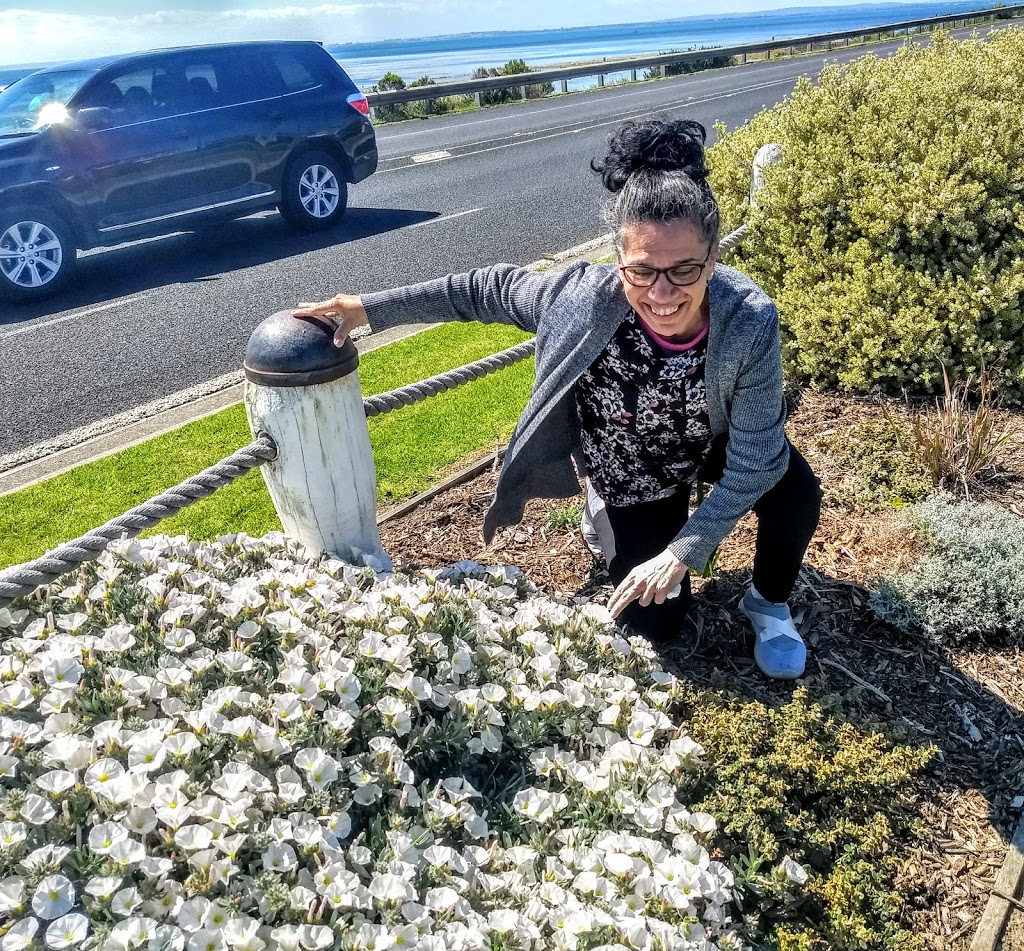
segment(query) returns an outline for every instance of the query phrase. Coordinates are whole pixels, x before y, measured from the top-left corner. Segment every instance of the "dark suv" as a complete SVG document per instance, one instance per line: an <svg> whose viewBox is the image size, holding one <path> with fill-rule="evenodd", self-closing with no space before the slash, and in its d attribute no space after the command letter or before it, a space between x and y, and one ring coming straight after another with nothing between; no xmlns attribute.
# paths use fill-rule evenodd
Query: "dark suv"
<svg viewBox="0 0 1024 951"><path fill-rule="evenodd" d="M366 99L334 59L316 42L254 42L173 49L72 63L31 73L0 92L0 295L25 300L54 292L67 282L75 264L76 251L194 227L217 219L241 217L275 205L291 224L306 230L329 228L345 213L348 186L373 174L377 164L376 142Z"/></svg>

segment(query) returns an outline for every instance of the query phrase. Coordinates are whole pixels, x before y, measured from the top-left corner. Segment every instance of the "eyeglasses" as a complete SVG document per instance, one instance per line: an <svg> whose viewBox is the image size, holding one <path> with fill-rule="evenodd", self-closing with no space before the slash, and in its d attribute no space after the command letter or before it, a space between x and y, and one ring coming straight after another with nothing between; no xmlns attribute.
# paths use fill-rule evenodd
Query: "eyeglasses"
<svg viewBox="0 0 1024 951"><path fill-rule="evenodd" d="M635 287L652 287L657 281L659 276L664 274L670 283L675 286L683 287L695 284L700 278L709 260L712 249L710 245L703 263L685 263L662 269L643 265L620 265L619 269L626 281Z"/></svg>

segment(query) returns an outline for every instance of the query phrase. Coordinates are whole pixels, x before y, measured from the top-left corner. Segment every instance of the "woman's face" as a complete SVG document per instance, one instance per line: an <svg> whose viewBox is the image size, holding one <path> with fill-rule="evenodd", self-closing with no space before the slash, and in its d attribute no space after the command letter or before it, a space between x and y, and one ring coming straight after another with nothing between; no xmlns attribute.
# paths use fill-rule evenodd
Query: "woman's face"
<svg viewBox="0 0 1024 951"><path fill-rule="evenodd" d="M714 253L709 254L709 246L690 222L678 221L670 223L626 223L622 229L622 249L619 258L619 266L636 265L661 269L706 263L695 283L685 286L678 286L670 282L666 274L658 274L654 283L647 287L632 285L623 272L619 272L626 297L633 308L656 333L664 337L685 339L696 335L703 327L703 305L715 264Z"/></svg>

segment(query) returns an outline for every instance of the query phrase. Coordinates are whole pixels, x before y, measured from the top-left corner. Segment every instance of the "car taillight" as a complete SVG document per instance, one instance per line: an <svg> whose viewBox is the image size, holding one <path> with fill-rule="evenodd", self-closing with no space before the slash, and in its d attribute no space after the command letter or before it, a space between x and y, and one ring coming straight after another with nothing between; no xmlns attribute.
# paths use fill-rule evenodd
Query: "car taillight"
<svg viewBox="0 0 1024 951"><path fill-rule="evenodd" d="M369 116L370 110L366 97L361 93L352 93L347 98L347 102L360 113L365 116Z"/></svg>

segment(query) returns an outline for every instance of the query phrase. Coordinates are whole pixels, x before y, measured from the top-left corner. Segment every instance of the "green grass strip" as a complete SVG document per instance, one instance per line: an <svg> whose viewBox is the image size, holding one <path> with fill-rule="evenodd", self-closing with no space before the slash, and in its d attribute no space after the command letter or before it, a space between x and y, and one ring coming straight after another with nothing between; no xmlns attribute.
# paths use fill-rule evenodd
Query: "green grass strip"
<svg viewBox="0 0 1024 951"><path fill-rule="evenodd" d="M153 439L22 490L0 498L0 568L30 560L68 539L77 537L228 456L252 439L242 405L237 405ZM382 507L426 489L442 471L475 451L495 446L509 437L529 395L533 379L533 359L409 407L368 420L378 479L378 501ZM449 323L362 355L359 373L364 396L382 392L458 367L526 340L529 335L509 326ZM261 475L255 471L160 524L156 531L205 538L242 531L258 536L281 527Z"/></svg>

